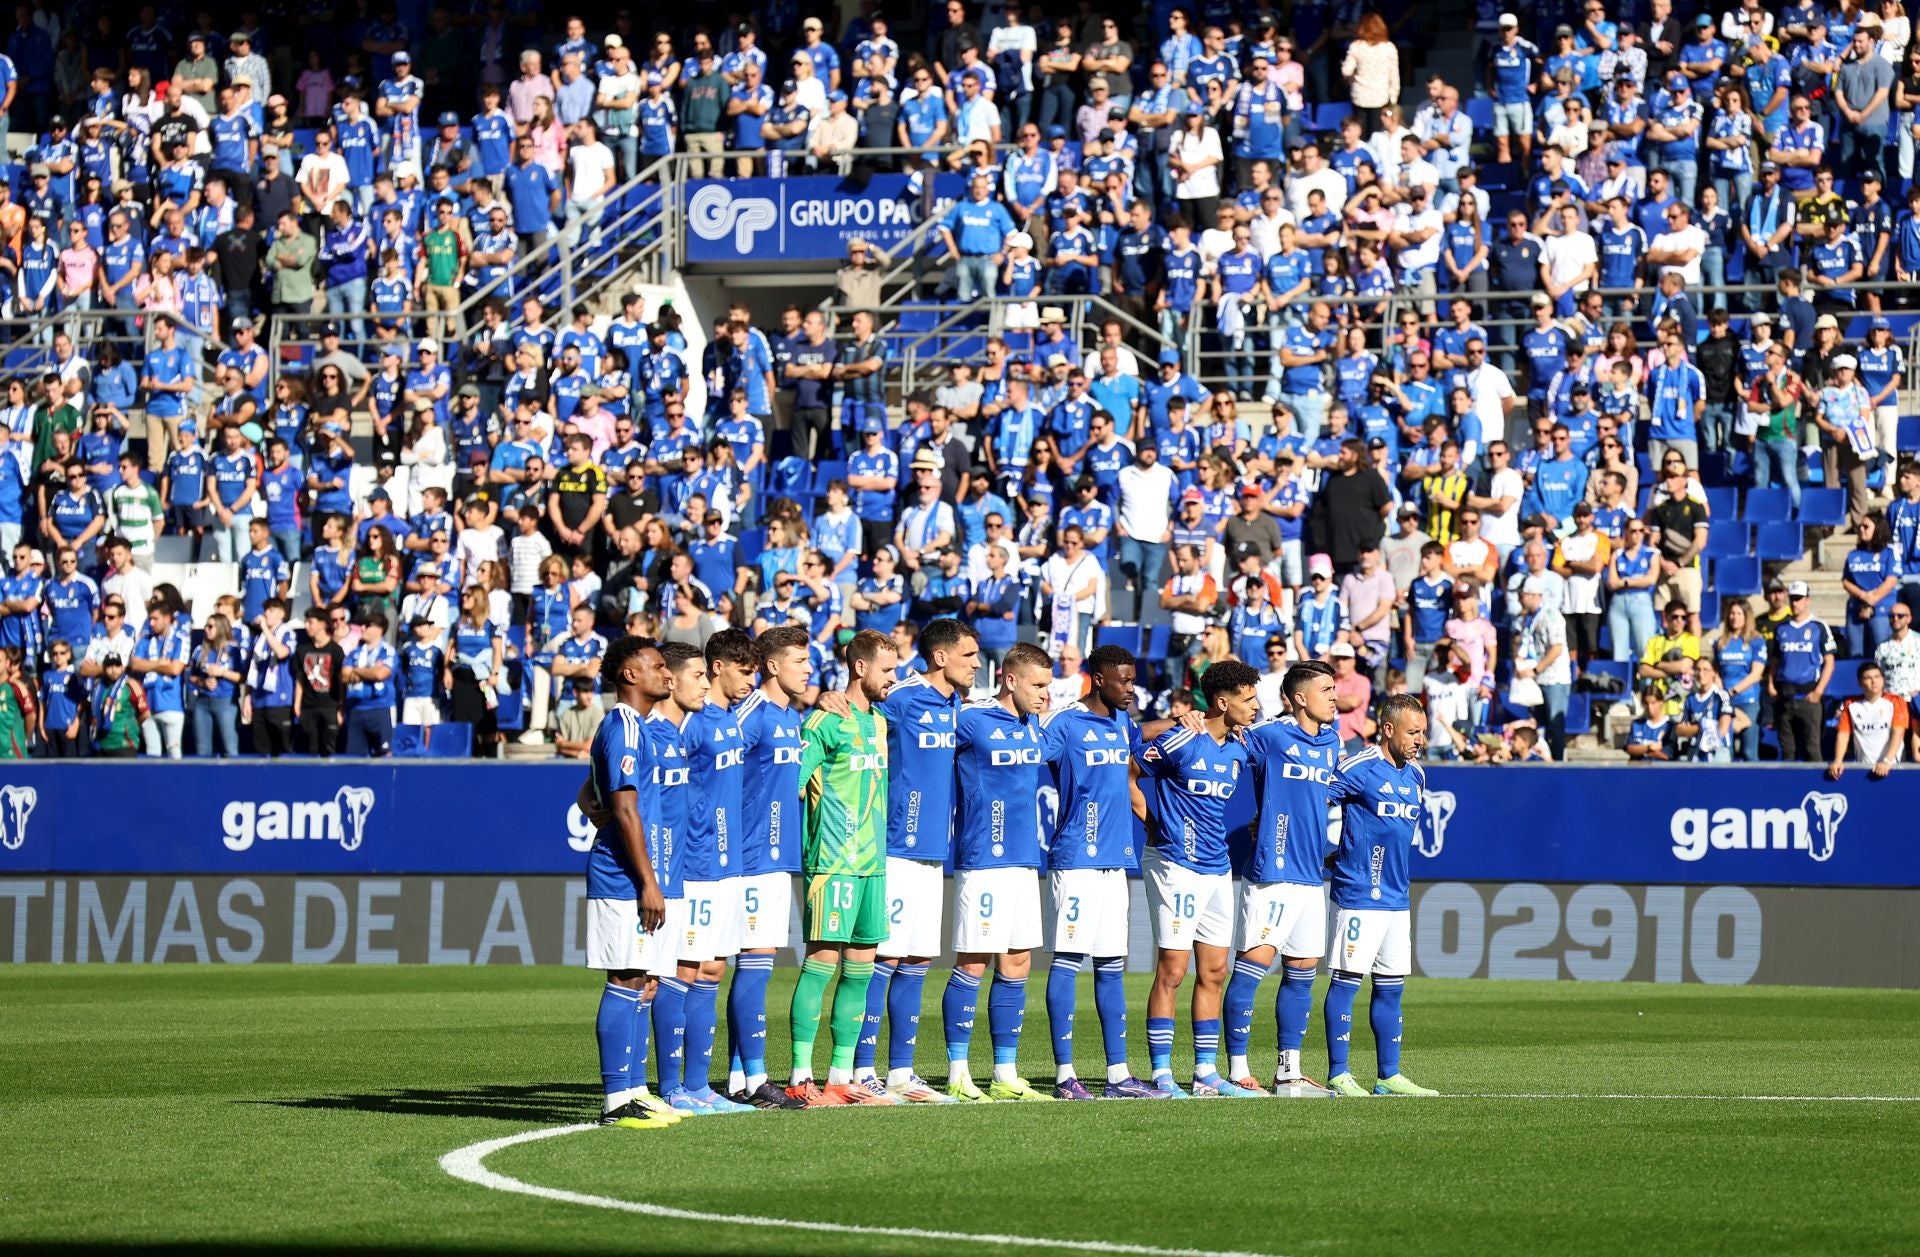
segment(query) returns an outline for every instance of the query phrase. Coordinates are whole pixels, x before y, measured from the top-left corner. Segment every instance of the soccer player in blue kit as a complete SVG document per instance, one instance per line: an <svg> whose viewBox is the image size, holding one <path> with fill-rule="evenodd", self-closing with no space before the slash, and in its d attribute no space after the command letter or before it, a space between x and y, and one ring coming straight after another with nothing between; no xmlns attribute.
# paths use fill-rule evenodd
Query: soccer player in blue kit
<svg viewBox="0 0 1920 1257"><path fill-rule="evenodd" d="M1149 847L1141 863L1154 916L1158 963L1146 1013L1154 1087L1169 1097L1186 1097L1173 1078L1171 1063L1176 995L1192 960L1195 970L1192 1011L1195 1060L1192 1096L1206 1098L1258 1095L1220 1076L1217 1068L1222 996L1234 934L1233 878L1227 840L1226 806L1248 768L1247 752L1238 735L1259 717L1258 675L1249 665L1230 659L1211 665L1200 679L1206 710L1203 733L1186 726L1142 731L1150 742L1135 758L1133 771L1143 796L1135 806L1147 823Z"/></svg>
<svg viewBox="0 0 1920 1257"><path fill-rule="evenodd" d="M941 934L946 862L953 847L956 730L960 712L980 667L979 639L973 627L951 617L929 621L917 640L917 652L925 670L913 669L889 691L879 707L887 722L890 773L886 856L889 938L877 948L879 958L870 984L863 1035L855 1056L855 1082L873 1089L880 1085L896 1099L910 1103L947 1103L952 1099L917 1076L913 1069L926 973L943 949ZM882 1014L888 1016L889 1070L883 1085L874 1070ZM836 700L823 695L823 705Z"/></svg>
<svg viewBox="0 0 1920 1257"><path fill-rule="evenodd" d="M1103 1099L1161 1098L1158 1091L1132 1076L1127 1057L1124 975L1129 929L1128 871L1137 861L1129 765L1142 746L1141 730L1131 715L1135 702L1136 661L1130 651L1111 645L1098 647L1086 660L1092 687L1083 699L1048 712L1042 718L1043 757L1051 767L1058 803L1048 854L1054 952L1048 975L1046 999L1056 1064L1055 1098L1086 1101L1096 1098L1077 1077L1073 1049L1078 976L1091 957L1095 967L1094 993L1108 1065Z"/></svg>
<svg viewBox="0 0 1920 1257"><path fill-rule="evenodd" d="M710 1084L711 1056L717 1029L719 984L730 959L741 949L742 801L745 751L733 706L753 691L758 656L749 634L731 628L712 635L703 652L684 658L673 643L666 646L676 701L686 712L679 735L687 769L689 802L683 843L685 920L682 931L677 981L684 985L683 1090L667 1096L674 1108L695 1113L737 1113L745 1107L714 1091Z"/></svg>
<svg viewBox="0 0 1920 1257"><path fill-rule="evenodd" d="M1340 1097L1364 1097L1369 1093L1354 1080L1348 1065L1353 1009L1363 977L1372 973L1370 1021L1376 1043L1378 1076L1373 1095L1434 1096L1438 1092L1416 1085L1399 1071L1403 1024L1401 1001L1406 976L1410 971L1410 855L1424 803L1424 774L1418 762L1426 746L1427 720L1418 698L1394 694L1380 703L1378 744L1346 758L1339 765L1328 794L1342 810L1344 828L1332 862L1331 894L1335 909L1332 974L1324 1005L1329 1057L1328 1088Z"/></svg>
<svg viewBox="0 0 1920 1257"><path fill-rule="evenodd" d="M1326 944L1325 860L1329 853L1328 791L1341 754L1333 670L1326 662L1310 661L1290 666L1281 683L1288 714L1258 724L1244 735L1254 777L1257 815L1252 842L1241 872L1240 947L1225 994L1224 1016L1230 1078L1244 1089L1261 1091L1246 1062L1256 991L1278 957L1285 961L1275 1009L1278 1028L1278 1062L1274 1079L1274 1095L1324 1098L1330 1093L1302 1076L1300 1061L1318 963Z"/></svg>
<svg viewBox="0 0 1920 1257"><path fill-rule="evenodd" d="M791 625L768 630L754 641L762 683L734 709L746 757L742 791L740 862L740 950L728 999L731 1060L728 1087L731 1100L761 1108L799 1108L805 1105L768 1080L765 1063L766 1001L776 950L791 943L792 875L800 872L802 829L799 772L802 749L802 715L793 704L806 689L811 668L807 629Z"/></svg>
<svg viewBox="0 0 1920 1257"><path fill-rule="evenodd" d="M999 693L994 699L965 705L959 714L956 731L955 962L943 1002L949 1072L948 1095L963 1101L1051 1102L1055 1097L1034 1090L1018 1073L1017 1052L1025 1014L1025 989L1033 949L1043 942L1038 871L1044 860L1039 829L1038 796L1044 770L1041 729L1037 716L1045 707L1054 664L1044 651L1028 642L1011 646L1001 666ZM972 1080L968 1059L980 983L990 959L996 968L987 1008L994 1056L993 1080L984 1094Z"/></svg>
<svg viewBox="0 0 1920 1257"><path fill-rule="evenodd" d="M626 637L609 649L601 673L618 698L596 733L590 752L590 773L578 803L590 816L603 817L588 859L587 965L607 973L596 1021L596 1034L604 1089L603 1125L642 1130L661 1129L679 1122L682 1116L649 1098L646 1083L649 977L673 969L673 931L668 924L678 906L669 846L659 842L656 762L644 727L656 703L669 695L668 679L661 651L649 638Z"/></svg>

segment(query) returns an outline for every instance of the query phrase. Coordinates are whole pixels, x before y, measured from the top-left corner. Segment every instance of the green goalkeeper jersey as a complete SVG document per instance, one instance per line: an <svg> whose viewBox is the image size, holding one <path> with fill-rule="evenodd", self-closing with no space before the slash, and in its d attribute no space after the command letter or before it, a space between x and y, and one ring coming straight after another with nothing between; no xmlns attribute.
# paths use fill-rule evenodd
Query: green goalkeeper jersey
<svg viewBox="0 0 1920 1257"><path fill-rule="evenodd" d="M885 823L888 785L886 720L877 711L854 709L847 718L815 710L802 725L803 745L799 775L805 804L803 870L807 874L875 875L885 872Z"/></svg>

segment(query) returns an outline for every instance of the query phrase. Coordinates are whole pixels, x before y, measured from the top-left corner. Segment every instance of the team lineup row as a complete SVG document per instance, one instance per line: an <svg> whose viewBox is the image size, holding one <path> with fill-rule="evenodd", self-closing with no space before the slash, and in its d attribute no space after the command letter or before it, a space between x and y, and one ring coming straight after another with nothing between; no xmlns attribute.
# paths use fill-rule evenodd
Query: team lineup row
<svg viewBox="0 0 1920 1257"><path fill-rule="evenodd" d="M982 656L972 627L948 618L927 624L918 643L925 670L901 675L888 637L863 630L846 645L848 686L799 712L810 668L804 629L716 633L704 649L628 636L609 647L601 673L619 699L598 730L578 804L599 828L588 866L588 965L608 974L596 1021L607 1125L658 1130L691 1115L774 1108L1096 1098L1075 1073L1073 1042L1077 977L1090 963L1108 1066L1103 1098L1432 1095L1400 1073L1401 995L1410 966L1409 857L1423 801L1426 718L1416 699L1392 697L1381 706L1379 744L1341 759L1332 669L1321 663L1297 664L1282 681L1288 715L1258 723L1257 673L1235 660L1216 664L1201 677L1205 715L1136 724L1135 659L1113 646L1093 651L1081 700L1048 710L1052 659L1024 643L1005 653L994 698L967 702ZM1144 875L1159 957L1146 1013L1151 1081L1134 1078L1128 1061L1124 974L1132 868ZM803 962L791 1004L792 1075L784 1089L768 1079L766 997L776 951L789 944L793 874L802 875ZM1040 879L1048 878L1053 953L1045 990L1057 1075L1050 1095L1019 1077L1017 1062L1033 950L1046 940ZM950 1075L939 1089L913 1071L926 974L940 953L947 863L955 869L952 972L940 1002ZM1278 1057L1271 1090L1255 1079L1247 1058L1257 988L1279 962ZM1326 946L1331 898L1335 954L1323 1011L1329 1059L1324 1087L1300 1069L1315 977ZM1347 1067L1353 1007L1368 975L1379 1079L1370 1093ZM1171 1068L1177 992L1191 968L1192 1086L1177 1085ZM1227 805L1244 782L1256 792L1254 840L1237 865L1228 847ZM989 965L994 970L985 997L995 1066L984 1091L970 1075L971 1035ZM710 1086L720 986L731 962L727 1091ZM831 1064L824 1086L812 1076L819 1021L836 976L830 1014ZM881 1023L889 1023L887 1069L878 1068ZM1341 840L1330 838L1331 810L1341 813ZM646 1084L650 1045L659 1089Z"/></svg>

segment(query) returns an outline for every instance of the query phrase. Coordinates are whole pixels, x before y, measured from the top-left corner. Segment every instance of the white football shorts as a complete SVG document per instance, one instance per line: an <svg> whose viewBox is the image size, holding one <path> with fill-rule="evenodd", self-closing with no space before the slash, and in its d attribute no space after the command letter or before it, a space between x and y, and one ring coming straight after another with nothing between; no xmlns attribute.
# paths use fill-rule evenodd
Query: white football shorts
<svg viewBox="0 0 1920 1257"><path fill-rule="evenodd" d="M793 876L783 871L738 878L722 885L735 885L739 888L738 951L784 947L790 943L792 931Z"/></svg>
<svg viewBox="0 0 1920 1257"><path fill-rule="evenodd" d="M953 937L956 952L994 955L1040 947L1044 939L1038 871L1023 867L1001 867L956 872L956 917Z"/></svg>
<svg viewBox="0 0 1920 1257"><path fill-rule="evenodd" d="M587 921L586 964L590 969L612 971L637 971L659 976L671 976L675 970L674 942L677 938L676 926L683 910L680 900L668 900L666 904L666 924L659 930L649 933L640 928L637 900L590 898L587 902Z"/></svg>
<svg viewBox="0 0 1920 1257"><path fill-rule="evenodd" d="M1147 886L1149 904L1153 912L1156 945L1160 950L1185 951L1197 943L1230 948L1233 942L1234 894L1232 873L1202 873L1185 867L1150 849L1142 857L1142 869Z"/></svg>
<svg viewBox="0 0 1920 1257"><path fill-rule="evenodd" d="M1325 954L1327 927L1325 886L1283 882L1259 883L1249 881L1242 884L1239 913L1240 951L1263 947L1276 947L1282 957L1319 958Z"/></svg>
<svg viewBox="0 0 1920 1257"><path fill-rule="evenodd" d="M1054 952L1087 954L1097 958L1120 957L1127 955L1130 908L1130 894L1126 872L1118 869L1073 869L1052 871L1048 876L1052 907Z"/></svg>
<svg viewBox="0 0 1920 1257"><path fill-rule="evenodd" d="M685 881L682 886L684 908L680 923L678 959L687 962L700 962L733 956L739 952L743 924L740 919L741 897L740 878L713 881Z"/></svg>
<svg viewBox="0 0 1920 1257"><path fill-rule="evenodd" d="M916 957L935 958L943 954L942 924L946 881L943 862L888 856L886 862L887 915L890 936L878 948L878 956L889 959Z"/></svg>
<svg viewBox="0 0 1920 1257"><path fill-rule="evenodd" d="M1371 973L1386 976L1403 976L1411 973L1410 910L1343 909L1336 910L1330 963L1331 969L1352 973Z"/></svg>

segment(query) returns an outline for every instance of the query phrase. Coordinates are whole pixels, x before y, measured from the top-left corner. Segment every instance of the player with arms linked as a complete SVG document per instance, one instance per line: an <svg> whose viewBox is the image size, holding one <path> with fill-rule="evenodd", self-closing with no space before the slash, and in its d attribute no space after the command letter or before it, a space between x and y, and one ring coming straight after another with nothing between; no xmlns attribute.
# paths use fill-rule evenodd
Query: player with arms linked
<svg viewBox="0 0 1920 1257"><path fill-rule="evenodd" d="M910 1103L947 1103L950 1098L917 1076L913 1069L926 973L943 948L941 934L946 862L952 850L954 822L955 738L959 714L981 665L978 635L972 627L951 617L929 621L916 642L924 670L910 670L888 693L880 708L887 721L889 779L887 840L888 938L878 947L879 960L869 989L865 1025L855 1063L855 1080L871 1090L880 1088L874 1068L883 1013L889 1020L889 1068L884 1087L888 1094ZM829 694L821 702L828 711L840 699Z"/></svg>
<svg viewBox="0 0 1920 1257"><path fill-rule="evenodd" d="M955 963L943 1001L949 1072L948 1095L963 1101L1053 1101L1018 1076L1017 1052L1025 1015L1025 988L1033 949L1043 942L1038 871L1043 863L1037 802L1043 768L1042 736L1037 716L1046 706L1053 662L1039 647L1022 642L1010 648L1002 664L999 691L993 700L967 704L960 712L956 733ZM969 1054L980 983L990 959L996 970L987 1005L994 1058L993 1080L984 1094L971 1079Z"/></svg>
<svg viewBox="0 0 1920 1257"><path fill-rule="evenodd" d="M1192 1011L1195 1059L1192 1095L1203 1098L1244 1097L1260 1094L1221 1077L1217 1069L1222 997L1233 939L1233 879L1227 839L1226 807L1249 765L1240 733L1259 717L1258 674L1246 664L1231 659L1210 665L1200 681L1207 714L1198 733L1189 724L1149 726L1143 733L1150 743L1134 759L1133 774L1142 794L1134 805L1147 824L1149 846L1141 864L1154 914L1158 964L1149 997L1147 1026L1154 1086L1168 1097L1187 1097L1174 1081L1171 1064L1176 996L1192 960L1195 970Z"/></svg>
<svg viewBox="0 0 1920 1257"><path fill-rule="evenodd" d="M1095 1098L1076 1075L1073 1046L1078 977L1090 957L1094 965L1094 994L1108 1063L1103 1099L1161 1098L1161 1093L1133 1076L1127 1061L1124 975L1129 927L1130 894L1127 873L1137 862L1129 764L1142 747L1141 730L1131 715L1135 700L1136 661L1130 652L1111 644L1094 649L1087 662L1092 687L1084 698L1042 716L1042 754L1050 766L1059 804L1048 850L1049 884L1052 898L1054 954L1049 969L1046 998L1056 1064L1055 1098L1081 1101Z"/></svg>
<svg viewBox="0 0 1920 1257"><path fill-rule="evenodd" d="M728 1014L732 1056L728 1090L733 1101L761 1108L796 1108L804 1106L766 1078L766 998L776 950L789 944L792 874L800 872L802 810L800 800L801 714L794 709L795 700L806 690L811 668L807 630L791 625L768 630L755 641L762 683L734 709L746 756L742 793L740 902L741 948L729 994Z"/></svg>
<svg viewBox="0 0 1920 1257"><path fill-rule="evenodd" d="M894 1097L853 1084L854 1053L864 1024L867 993L878 945L888 936L883 827L888 797L887 721L876 708L893 684L899 653L890 639L877 631L861 630L846 646L848 715L816 710L803 722L799 776L805 804L802 869L806 887L804 911L807 951L791 1004L792 1074L787 1094L813 1107L855 1104L893 1105ZM832 1053L827 1087L813 1082L813 1056L825 991L838 972L831 1017Z"/></svg>
<svg viewBox="0 0 1920 1257"><path fill-rule="evenodd" d="M1260 1091L1247 1066L1247 1050L1257 989L1279 956L1284 962L1281 985L1276 997L1278 1059L1273 1093L1285 1097L1325 1097L1330 1093L1302 1076L1300 1061L1318 963L1326 944L1325 860L1330 853L1328 833L1328 789L1341 756L1333 669L1321 661L1294 664L1281 679L1282 695L1289 713L1247 730L1245 744L1252 763L1257 811L1253 840L1241 871L1240 948L1225 995L1225 1037L1230 1061L1229 1076L1245 1089Z"/></svg>
<svg viewBox="0 0 1920 1257"><path fill-rule="evenodd" d="M589 775L577 803L598 829L589 855L587 964L607 974L595 1026L605 1094L602 1125L641 1130L664 1129L682 1117L649 1095L646 1085L648 1005L653 993L653 976L673 970L675 933L667 924L679 907L677 876L671 865L671 846L659 841L659 787L655 778L656 761L644 727L656 703L668 697L669 685L663 656L651 639L627 636L614 643L604 659L602 675L618 697L591 743Z"/></svg>
<svg viewBox="0 0 1920 1257"><path fill-rule="evenodd" d="M1376 1042L1378 1074L1374 1095L1434 1096L1438 1092L1416 1085L1399 1071L1403 1023L1401 1002L1406 975L1410 972L1410 859L1424 803L1424 773L1418 762L1426 746L1427 720L1417 697L1394 694L1383 701L1378 712L1379 742L1341 761L1329 790L1330 800L1342 809L1342 838L1332 858L1331 894L1335 906L1333 974L1323 1005L1329 1054L1328 1088L1343 1098L1367 1096L1348 1068L1353 1009L1363 977L1372 973L1370 1020Z"/></svg>

